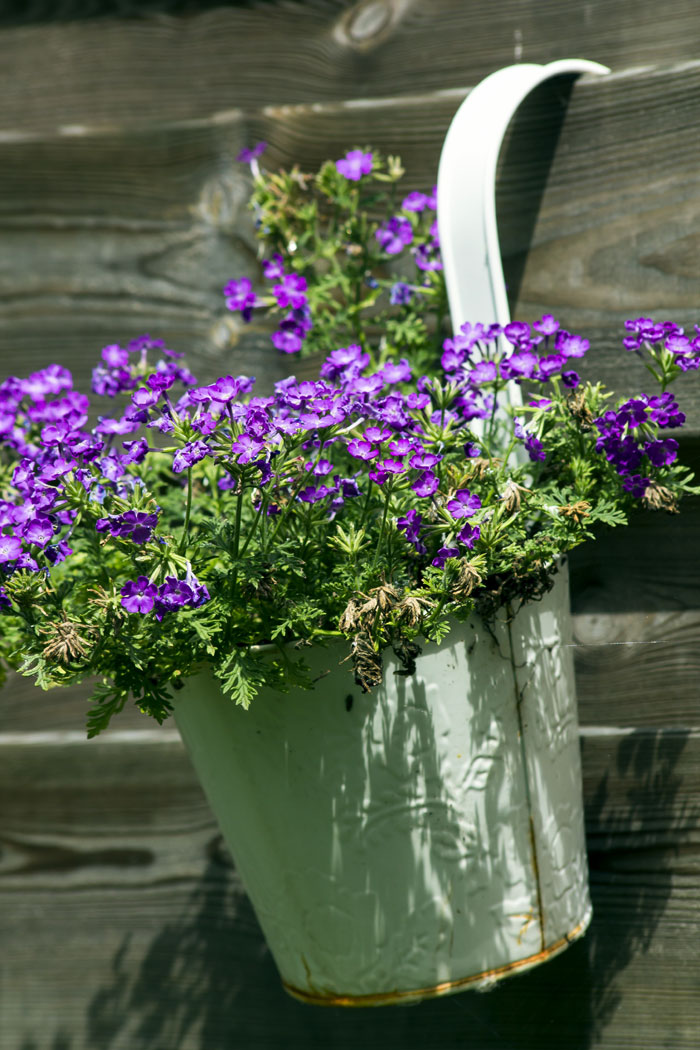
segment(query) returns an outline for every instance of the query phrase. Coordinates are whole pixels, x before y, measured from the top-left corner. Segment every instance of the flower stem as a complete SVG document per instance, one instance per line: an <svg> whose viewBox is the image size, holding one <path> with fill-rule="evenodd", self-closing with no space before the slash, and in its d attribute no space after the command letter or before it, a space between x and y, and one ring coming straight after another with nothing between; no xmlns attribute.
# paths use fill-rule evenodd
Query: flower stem
<svg viewBox="0 0 700 1050"><path fill-rule="evenodd" d="M382 519L378 541L372 564L372 571L376 566L377 562L384 538L389 505L392 492L392 486L391 481L388 481Z"/></svg>
<svg viewBox="0 0 700 1050"><path fill-rule="evenodd" d="M192 466L187 468L187 494L184 525L183 528L183 534L180 549L184 552L187 548L189 536L189 531L192 502L192 492L193 488L192 479Z"/></svg>

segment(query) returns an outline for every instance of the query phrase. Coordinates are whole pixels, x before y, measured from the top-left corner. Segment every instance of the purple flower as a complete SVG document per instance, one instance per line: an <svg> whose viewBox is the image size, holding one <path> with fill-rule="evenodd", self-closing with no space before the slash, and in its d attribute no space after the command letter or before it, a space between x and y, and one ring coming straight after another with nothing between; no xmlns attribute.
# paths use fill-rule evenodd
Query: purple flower
<svg viewBox="0 0 700 1050"><path fill-rule="evenodd" d="M441 547L437 552L436 556L431 563L434 567L443 568L448 558L460 557L459 549L454 547Z"/></svg>
<svg viewBox="0 0 700 1050"><path fill-rule="evenodd" d="M566 332L558 332L555 344L555 348L557 352L565 357L583 357L590 347L589 341L579 335L572 335Z"/></svg>
<svg viewBox="0 0 700 1050"><path fill-rule="evenodd" d="M413 294L413 291L410 285L399 281L392 285L390 292L390 303L394 305L404 305L410 302Z"/></svg>
<svg viewBox="0 0 700 1050"><path fill-rule="evenodd" d="M246 465L256 458L263 449L265 445L264 441L256 439L251 435L247 433L243 433L233 442L231 447L233 452L238 454L238 463L242 465Z"/></svg>
<svg viewBox="0 0 700 1050"><path fill-rule="evenodd" d="M409 363L406 358L401 358L397 365L391 360L387 361L379 373L387 384L394 384L404 382L410 382L412 375Z"/></svg>
<svg viewBox="0 0 700 1050"><path fill-rule="evenodd" d="M45 547L53 537L54 533L53 525L50 519L44 516L37 516L33 520L29 521L22 531L24 539L31 544L34 544L38 546Z"/></svg>
<svg viewBox="0 0 700 1050"><path fill-rule="evenodd" d="M286 327L284 322L282 322L279 330L275 332L271 335L271 340L276 349L283 353L291 354L297 353L302 349L303 341L303 330L295 325Z"/></svg>
<svg viewBox="0 0 700 1050"><path fill-rule="evenodd" d="M533 328L546 337L554 335L559 328L559 322L557 322L551 314L544 314L540 320L534 323Z"/></svg>
<svg viewBox="0 0 700 1050"><path fill-rule="evenodd" d="M307 299L305 294L307 287L307 283L305 278L298 274L294 273L283 275L282 282L273 287L273 293L276 299L277 305L281 308L291 307L295 309L300 309L306 305Z"/></svg>
<svg viewBox="0 0 700 1050"><path fill-rule="evenodd" d="M74 552L63 539L58 544L45 547L44 554L47 560L52 564L57 564L63 561Z"/></svg>
<svg viewBox="0 0 700 1050"><path fill-rule="evenodd" d="M153 609L158 592L156 586L150 582L146 576L139 576L136 581L129 581L121 588L120 593L122 597L121 604L128 612L146 614Z"/></svg>
<svg viewBox="0 0 700 1050"><path fill-rule="evenodd" d="M132 393L131 398L133 404L139 409L149 408L155 405L158 401L160 397L160 393L156 390L154 390L149 387L140 387Z"/></svg>
<svg viewBox="0 0 700 1050"><path fill-rule="evenodd" d="M173 458L173 472L179 473L205 458L211 451L208 445L202 441L195 440L177 450Z"/></svg>
<svg viewBox="0 0 700 1050"><path fill-rule="evenodd" d="M455 494L455 498L447 502L446 506L452 517L455 519L467 518L474 514L482 505L481 500L478 495L472 493L466 489L464 490L458 490Z"/></svg>
<svg viewBox="0 0 700 1050"><path fill-rule="evenodd" d="M262 264L263 273L266 279L279 281L284 275L284 260L281 254L277 253L269 260L264 260Z"/></svg>
<svg viewBox="0 0 700 1050"><path fill-rule="evenodd" d="M139 545L150 540L154 529L157 525L158 517L156 513L152 514L131 510L119 515L111 515L106 518L99 519L96 523L96 531L103 533L108 532L115 538L128 539Z"/></svg>
<svg viewBox="0 0 700 1050"><path fill-rule="evenodd" d="M344 158L337 160L335 164L338 173L350 181L359 181L363 175L368 175L372 171L373 163L373 158L371 153L364 153L362 150L356 149L347 152Z"/></svg>
<svg viewBox="0 0 700 1050"><path fill-rule="evenodd" d="M554 375L560 372L565 362L565 358L563 354L553 354L539 358L539 365L537 374L537 378L542 381L546 381Z"/></svg>
<svg viewBox="0 0 700 1050"><path fill-rule="evenodd" d="M207 387L211 400L221 403L229 402L237 398L241 390L242 383L241 382L242 377L237 377L225 376L218 379Z"/></svg>
<svg viewBox="0 0 700 1050"><path fill-rule="evenodd" d="M378 461L377 467L388 474L397 474L405 472L406 468L404 464L398 459L388 457Z"/></svg>
<svg viewBox="0 0 700 1050"><path fill-rule="evenodd" d="M370 442L362 439L355 438L350 440L348 444L348 451L352 457L366 461L375 458L379 455L379 449L373 447Z"/></svg>
<svg viewBox="0 0 700 1050"><path fill-rule="evenodd" d="M633 497L640 499L644 496L645 492L651 481L649 477L643 477L639 475L633 475L625 478L623 482L623 489L631 493Z"/></svg>
<svg viewBox="0 0 700 1050"><path fill-rule="evenodd" d="M473 366L469 373L469 382L474 386L492 382L497 379L497 368L494 362L485 361L477 363Z"/></svg>
<svg viewBox="0 0 700 1050"><path fill-rule="evenodd" d="M392 431L387 428L374 425L370 425L366 427L363 437L368 441L375 443L380 443L386 441L393 436Z"/></svg>
<svg viewBox="0 0 700 1050"><path fill-rule="evenodd" d="M514 321L504 327L503 334L510 343L515 346L519 346L524 342L529 342L531 333L529 325L523 322Z"/></svg>
<svg viewBox="0 0 700 1050"><path fill-rule="evenodd" d="M427 195L418 191L413 191L407 195L402 202L401 209L412 212L419 213L426 209L428 205L429 199Z"/></svg>
<svg viewBox="0 0 700 1050"><path fill-rule="evenodd" d="M299 501L312 504L326 498L332 490L324 485L316 486L308 485L298 493L297 498Z"/></svg>
<svg viewBox="0 0 700 1050"><path fill-rule="evenodd" d="M423 471L428 470L439 463L443 457L438 454L423 452L417 452L409 461L411 467Z"/></svg>
<svg viewBox="0 0 700 1050"><path fill-rule="evenodd" d="M363 352L360 344L351 344L350 346L332 351L320 369L320 378L333 380L339 379L348 381L357 377L369 363L370 359L369 354Z"/></svg>
<svg viewBox="0 0 700 1050"><path fill-rule="evenodd" d="M128 368L129 364L129 352L118 344L110 344L102 349L101 354L102 359L109 368Z"/></svg>
<svg viewBox="0 0 700 1050"><path fill-rule="evenodd" d="M157 590L157 596L155 606L157 619L161 621L165 613L175 610L183 606L199 607L211 598L206 586L200 583L188 567L185 580L181 580L172 576L167 576L164 583Z"/></svg>
<svg viewBox="0 0 700 1050"><path fill-rule="evenodd" d="M241 163L250 163L256 160L267 149L267 142L261 141L250 148L244 147L237 156L237 161Z"/></svg>
<svg viewBox="0 0 700 1050"><path fill-rule="evenodd" d="M458 534L457 539L458 541L469 549L473 549L475 543L480 537L480 531L479 527L466 524Z"/></svg>
<svg viewBox="0 0 700 1050"><path fill-rule="evenodd" d="M654 466L658 468L669 465L674 462L677 456L677 451L679 446L677 441L670 438L648 442L645 446L645 453Z"/></svg>
<svg viewBox="0 0 700 1050"><path fill-rule="evenodd" d="M135 464L139 464L143 461L149 450L148 442L144 437L136 440L122 443L126 452L120 458L123 465Z"/></svg>
<svg viewBox="0 0 700 1050"><path fill-rule="evenodd" d="M375 237L384 251L389 255L395 255L400 253L406 245L410 244L413 239L413 229L411 223L406 219L398 217L392 217L375 231Z"/></svg>
<svg viewBox="0 0 700 1050"><path fill-rule="evenodd" d="M422 523L422 516L414 509L410 509L405 516L397 519L396 524L397 530L403 531L408 542L412 544L418 552L422 554L426 552L426 548L420 539L420 527Z"/></svg>
<svg viewBox="0 0 700 1050"><path fill-rule="evenodd" d="M251 319L253 310L257 303L257 297L253 291L250 279L245 276L239 279L233 279L226 284L223 290L227 309L234 311L241 311L242 319L247 322Z"/></svg>
<svg viewBox="0 0 700 1050"><path fill-rule="evenodd" d="M439 480L437 476L427 469L412 483L411 488L420 498L426 498L432 495L439 488Z"/></svg>
<svg viewBox="0 0 700 1050"><path fill-rule="evenodd" d="M508 379L514 379L531 378L534 374L538 365L538 358L534 353L528 350L524 350L519 352L514 353L509 357L500 362L501 377Z"/></svg>
<svg viewBox="0 0 700 1050"><path fill-rule="evenodd" d="M531 434L524 426L521 420L517 416L514 420L514 431L516 436L519 440L523 441L531 461L545 461L546 455L542 442Z"/></svg>
<svg viewBox="0 0 700 1050"><path fill-rule="evenodd" d="M431 243L427 242L418 244L412 249L416 266L424 272L439 271L443 268L441 259L439 253L437 242Z"/></svg>
<svg viewBox="0 0 700 1050"><path fill-rule="evenodd" d="M0 535L0 563L4 563L15 560L21 556L22 552L22 542L18 537L10 535Z"/></svg>

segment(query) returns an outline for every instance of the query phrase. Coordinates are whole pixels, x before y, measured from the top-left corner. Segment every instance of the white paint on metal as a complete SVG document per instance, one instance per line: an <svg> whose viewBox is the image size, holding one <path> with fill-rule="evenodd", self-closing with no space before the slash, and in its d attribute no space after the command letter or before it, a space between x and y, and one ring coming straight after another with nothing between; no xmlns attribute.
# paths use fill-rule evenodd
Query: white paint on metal
<svg viewBox="0 0 700 1050"><path fill-rule="evenodd" d="M492 637L477 618L456 626L442 645L426 644L414 678L400 676L392 653L385 659L385 684L365 697L354 684L343 644L308 650L313 672L330 671L313 691L263 692L246 712L222 696L213 676L191 679L176 699L175 719L243 880L286 985L315 1001L391 1002L456 990L468 981L484 986L512 968L528 968L584 930L590 917L581 797L580 761L571 650L563 644L568 622L568 581L563 574L550 594L519 611L510 632L502 621Z"/></svg>

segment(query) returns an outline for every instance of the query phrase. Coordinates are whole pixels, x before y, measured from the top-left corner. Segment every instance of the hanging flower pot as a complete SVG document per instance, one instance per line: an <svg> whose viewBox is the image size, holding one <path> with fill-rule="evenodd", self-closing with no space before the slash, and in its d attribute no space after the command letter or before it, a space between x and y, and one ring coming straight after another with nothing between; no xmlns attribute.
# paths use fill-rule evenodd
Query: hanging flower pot
<svg viewBox="0 0 700 1050"><path fill-rule="evenodd" d="M262 175L259 146L248 150L268 294L259 295L245 276L226 285L226 306L248 321L255 309L278 319L272 341L282 352L325 355L316 380L286 377L266 396L254 396L252 377L227 375L200 385L174 353L149 336L105 347L91 386L96 397L129 396L89 431L89 401L59 364L0 385L0 677L9 663L48 687L97 679L88 735L98 734L130 699L160 722L173 711L289 990L306 1001L357 1005L406 1002L491 982L550 958L585 930L589 917L566 579L561 558L601 528L624 525L637 508L675 510L682 495L700 492L677 460L678 442L660 434L686 420L668 386L700 365L700 343L670 321L628 320L623 348L643 355L660 391L613 400L600 384L582 382L574 367L590 345L546 314L533 324L509 321L495 231L493 180L500 136L518 99L548 74L590 68L575 62L505 70L476 89L459 112L440 163L438 239L435 193L410 192L397 207L401 162L355 148L310 176L295 170ZM481 175L467 193L461 179L472 158ZM475 159L462 152L476 140L462 116L478 116Z"/></svg>
<svg viewBox="0 0 700 1050"><path fill-rule="evenodd" d="M563 570L550 593L523 606L515 615L507 608L489 628L476 616L454 626L443 642L424 645L413 676L404 675L395 656L385 658L384 682L371 696L363 696L353 682L343 646L315 647L305 653L316 683L312 691L263 692L247 712L222 695L217 680L205 674L190 680L176 699L176 722L250 897L287 990L308 1002L359 1006L407 1002L489 983L548 959L585 931L590 917L583 828L579 749L569 627L567 576Z"/></svg>

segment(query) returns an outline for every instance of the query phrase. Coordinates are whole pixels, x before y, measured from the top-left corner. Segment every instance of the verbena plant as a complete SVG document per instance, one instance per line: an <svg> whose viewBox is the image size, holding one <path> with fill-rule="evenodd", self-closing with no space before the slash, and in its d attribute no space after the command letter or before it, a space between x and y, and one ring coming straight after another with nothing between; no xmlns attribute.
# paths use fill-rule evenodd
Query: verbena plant
<svg viewBox="0 0 700 1050"><path fill-rule="evenodd" d="M534 324L468 325L450 334L432 194L400 194L401 162L357 149L311 176L296 169L263 175L256 149L245 152L254 174L253 205L268 291L261 292L244 276L224 288L228 307L248 319L258 310L277 321L272 341L282 353L319 353L322 361L316 380L284 379L269 396L256 396L253 378L226 375L211 384L199 385L177 355L149 336L104 348L91 386L100 408L108 398L116 408L90 425L89 401L59 364L0 384L0 668L15 667L45 688L96 679L87 732L94 736L130 698L160 721L171 711L174 687L206 666L214 671L225 694L246 707L263 685L307 684L303 644L345 638L358 685L368 691L382 679L382 650L393 646L407 674L414 669L421 638L442 639L453 617L464 619L475 610L488 619L546 591L561 555L606 526L623 525L638 506L673 511L693 479L676 461L678 442L662 433L682 426L685 418L667 387L677 376L700 365L700 338L667 321L629 320L625 348L644 357L657 392L615 402L600 384L581 383L574 367L589 345L547 315ZM511 407L507 386L523 390L522 404ZM259 643L278 643L263 655Z"/></svg>

